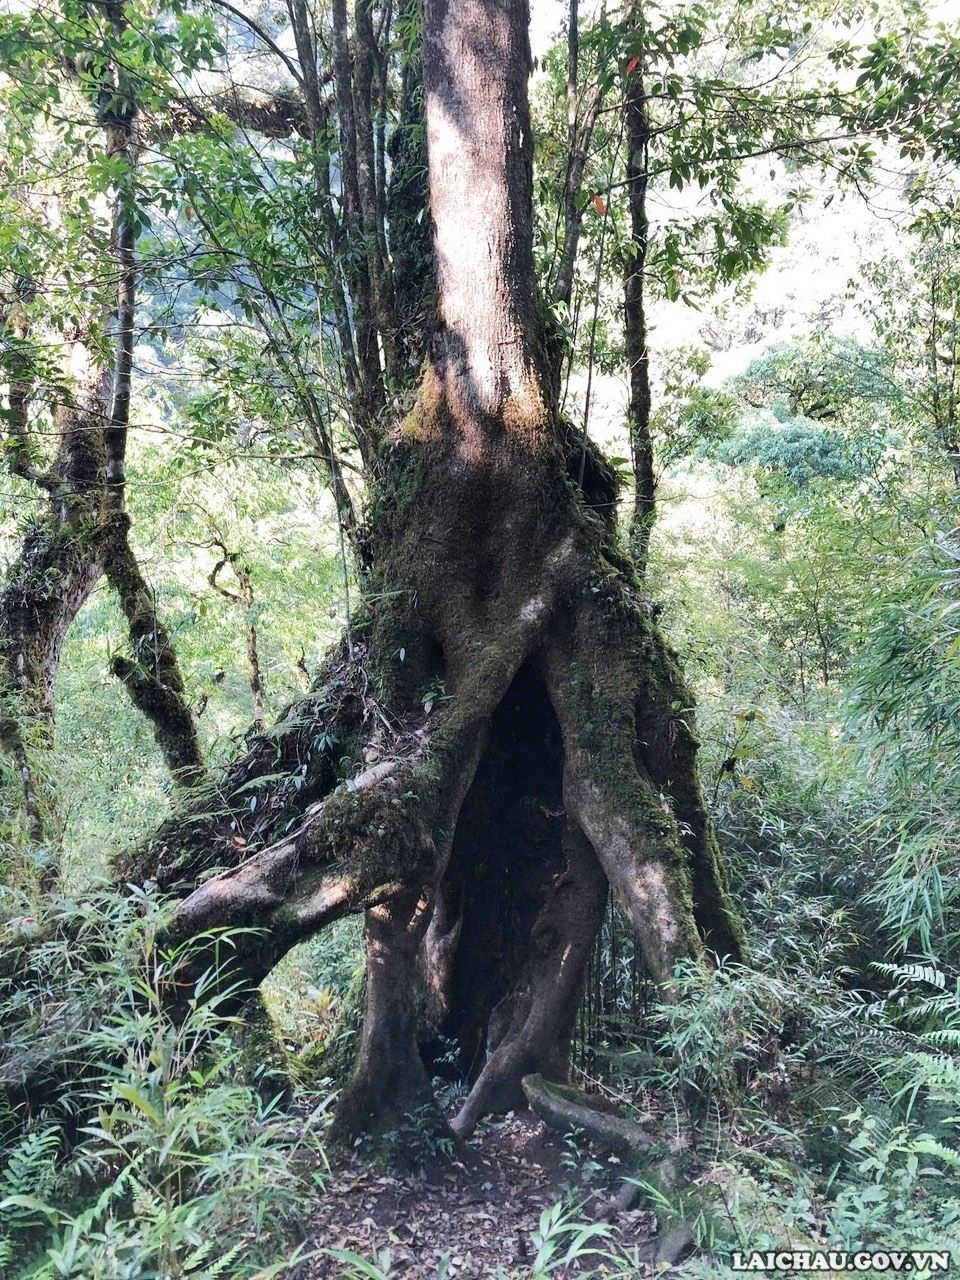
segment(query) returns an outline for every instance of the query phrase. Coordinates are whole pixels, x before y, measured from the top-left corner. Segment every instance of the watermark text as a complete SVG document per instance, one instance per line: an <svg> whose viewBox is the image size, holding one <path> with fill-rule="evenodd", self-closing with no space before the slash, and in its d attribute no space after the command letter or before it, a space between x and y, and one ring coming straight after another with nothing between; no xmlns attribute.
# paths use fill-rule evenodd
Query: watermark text
<svg viewBox="0 0 960 1280"><path fill-rule="evenodd" d="M795 1249L774 1251L763 1250L737 1251L732 1254L731 1267L734 1272L926 1272L931 1274L949 1271L951 1264L951 1252L939 1250L888 1250L856 1251Z"/></svg>

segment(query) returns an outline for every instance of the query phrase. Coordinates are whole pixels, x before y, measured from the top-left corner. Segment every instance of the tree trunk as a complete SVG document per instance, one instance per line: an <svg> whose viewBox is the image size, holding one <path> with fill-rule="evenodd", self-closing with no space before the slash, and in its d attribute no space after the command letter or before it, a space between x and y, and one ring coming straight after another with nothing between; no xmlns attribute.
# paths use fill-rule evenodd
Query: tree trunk
<svg viewBox="0 0 960 1280"><path fill-rule="evenodd" d="M65 634L104 573L116 592L128 625L131 656L114 658L112 666L136 706L149 719L175 784L191 787L204 775L200 747L171 641L159 622L153 600L129 541L130 518L125 512L125 459L132 393L136 268L133 182L139 151L135 94L122 67L106 58L97 78L85 86L89 102L101 127L105 156L118 162L106 274L114 283L103 293L92 284L83 322L63 345L60 374L63 384L53 389L58 406L45 425L57 441L55 455L47 471L35 463L29 409L37 373L29 326L11 305L0 318L3 338L21 355L22 368L9 380L0 448L13 472L45 493L46 510L29 532L0 596L0 747L11 755L22 779L28 836L56 851L61 823L38 778L37 751L51 744L54 724L54 686ZM127 26L122 2L105 7L105 20L118 37ZM51 855L41 874L41 889L51 889L57 877L56 857ZM23 299L36 296L36 281L20 282ZM101 344L107 335L112 341L111 357L105 359ZM49 332L35 337L49 344Z"/></svg>
<svg viewBox="0 0 960 1280"><path fill-rule="evenodd" d="M639 575L645 575L649 552L649 543L656 512L656 481L651 426L651 396L645 301L649 224L647 210L650 128L643 77L643 61L634 57L625 73L625 118L627 149L626 174L630 213L630 246L625 258L624 281L624 327L630 391L628 412L630 445L635 484L634 506L630 529L630 545Z"/></svg>
<svg viewBox="0 0 960 1280"><path fill-rule="evenodd" d="M332 659L317 690L295 706L232 767L212 795L198 798L122 871L149 874L181 897L177 929L190 934L215 926L256 925L261 934L238 936L234 954L247 980L258 982L287 948L348 911L368 910L368 1001L356 1070L342 1101L341 1126L367 1128L421 1107L428 1096L415 1044L444 1028L455 1037L475 1084L455 1125L465 1135L485 1110L517 1101L522 1076L536 1070L562 1077L586 961L610 886L640 939L647 966L669 997L674 964L709 947L737 957L742 949L698 787L690 698L630 564L617 549L604 494L601 517L575 479L581 457L565 455L538 307L532 248L531 135L525 90L530 67L526 5L480 0L427 0L424 65L438 316L417 401L386 449L371 506L369 611L354 622L352 643ZM340 782L333 757L353 758L354 777Z"/></svg>
<svg viewBox="0 0 960 1280"><path fill-rule="evenodd" d="M54 685L65 635L102 574L102 549L92 531L99 515L99 490L103 467L102 425L110 393L110 380L95 366L76 388L72 404L63 406L57 413L58 452L48 473L29 464L19 471L46 492L46 512L27 532L20 555L10 570L0 598L0 746L10 754L23 783L23 808L30 840L47 845L51 855L40 874L41 889L50 889L56 881L60 823L55 802L45 791L37 770L38 753L51 744L54 725ZM27 392L19 400L12 387L9 395L10 413L18 402L23 410L22 430L14 430L25 449ZM84 343L75 342L73 365L90 368Z"/></svg>

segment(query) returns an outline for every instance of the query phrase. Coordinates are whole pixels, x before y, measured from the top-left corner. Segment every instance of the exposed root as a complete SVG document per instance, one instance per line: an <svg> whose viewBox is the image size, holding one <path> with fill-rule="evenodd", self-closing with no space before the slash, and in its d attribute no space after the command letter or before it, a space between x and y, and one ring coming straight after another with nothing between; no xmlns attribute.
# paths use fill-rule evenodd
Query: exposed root
<svg viewBox="0 0 960 1280"><path fill-rule="evenodd" d="M366 912L366 992L363 1028L355 1069L339 1100L334 1136L342 1139L359 1134L376 1134L399 1127L412 1116L419 1130L427 1126L435 1137L451 1134L438 1108L419 1053L417 1040L418 1020L416 957L429 914L427 899L417 901L406 895Z"/></svg>
<svg viewBox="0 0 960 1280"><path fill-rule="evenodd" d="M620 693L615 702L609 694L609 681L627 688L631 673L609 662L595 675L581 663L571 663L566 652L554 650L547 665L548 686L564 733L566 779L565 792L568 813L575 818L594 849L615 894L640 943L647 968L655 980L666 990L677 960L699 953L700 946L693 920L685 852L667 799L659 794L635 762L634 749L637 731L629 703ZM612 655L600 654L598 665Z"/></svg>
<svg viewBox="0 0 960 1280"><path fill-rule="evenodd" d="M221 777L194 791L147 845L121 854L115 865L118 880L155 880L162 890L176 894L189 893L202 876L237 865L252 853L284 839L301 822L310 806L325 798L342 779L342 760L351 761L385 733L382 716L370 692L365 649L355 642L352 662L345 643L332 653L311 692L288 707L273 727L255 730L247 737L248 750L228 766ZM400 736L397 727L389 725L392 739ZM405 754L415 748L404 743Z"/></svg>
<svg viewBox="0 0 960 1280"><path fill-rule="evenodd" d="M251 928L264 933L260 939L236 940L233 949L246 978L258 983L290 947L343 915L370 908L432 879L437 856L429 816L415 787L422 769L421 765L378 764L313 807L293 835L252 855L238 866L206 880L181 902L174 923L174 932L187 936L213 928Z"/></svg>
<svg viewBox="0 0 960 1280"><path fill-rule="evenodd" d="M598 1110L586 1095L577 1090L548 1082L542 1074L528 1074L521 1079L523 1092L531 1108L546 1124L562 1133L567 1133L573 1130L581 1131L590 1139L604 1145L622 1159L639 1163L659 1139L636 1123L620 1116Z"/></svg>

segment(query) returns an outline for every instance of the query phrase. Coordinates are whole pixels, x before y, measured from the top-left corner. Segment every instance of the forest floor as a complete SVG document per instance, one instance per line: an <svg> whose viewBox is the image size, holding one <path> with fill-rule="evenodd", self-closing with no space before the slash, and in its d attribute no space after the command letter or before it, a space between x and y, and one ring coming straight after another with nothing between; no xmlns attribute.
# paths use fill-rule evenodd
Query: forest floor
<svg viewBox="0 0 960 1280"><path fill-rule="evenodd" d="M329 1181L306 1228L310 1247L353 1252L372 1260L388 1248L389 1275L400 1280L436 1280L441 1259L448 1255L447 1276L454 1280L488 1280L501 1268L505 1277L527 1272L538 1250L531 1238L540 1225L542 1213L561 1202L571 1208L570 1222L604 1224L606 1234L592 1239L587 1246L628 1263L636 1275L651 1274L658 1248L656 1215L649 1208L631 1205L631 1186L622 1182L623 1169L615 1157L572 1147L529 1112L517 1112L482 1125L471 1140L469 1156L436 1169L405 1173L374 1168L360 1153L350 1155L331 1170ZM310 1280L340 1280L347 1270L347 1261L324 1255L311 1262ZM603 1260L596 1252L556 1274L573 1276L599 1267ZM558 1236L558 1255L564 1255L573 1237L569 1232Z"/></svg>

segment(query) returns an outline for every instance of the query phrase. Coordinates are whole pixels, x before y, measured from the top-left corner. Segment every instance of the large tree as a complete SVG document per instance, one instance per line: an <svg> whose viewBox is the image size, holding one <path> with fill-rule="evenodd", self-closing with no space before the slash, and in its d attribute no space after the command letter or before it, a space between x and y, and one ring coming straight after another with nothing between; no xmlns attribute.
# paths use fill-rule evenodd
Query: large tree
<svg viewBox="0 0 960 1280"><path fill-rule="evenodd" d="M341 1123L353 1129L381 1125L431 1098L420 1047L436 1032L456 1039L474 1085L454 1125L465 1134L490 1107L513 1105L526 1072L563 1075L587 958L610 886L639 939L648 969L668 992L674 963L708 948L735 957L741 949L697 781L690 696L616 535L614 477L593 445L560 418L535 274L532 237L532 138L526 93L530 66L527 4L479 0L429 0L424 17L423 70L436 306L414 407L386 428L371 466L373 491L365 545L365 605L314 689L199 798L121 871L151 875L181 899L176 927L185 934L225 925L257 926L234 951L246 979L257 983L289 947L346 913L367 911L366 1012L357 1065L340 1104ZM336 770L345 753L357 763L345 782ZM381 269L375 244L366 280ZM380 357L388 368L396 356L382 342Z"/></svg>
<svg viewBox="0 0 960 1280"><path fill-rule="evenodd" d="M351 25L343 0L335 0L328 48L300 2L288 5L296 64L254 26L296 73L292 92L265 97L229 87L202 100L161 93L142 69L123 93L119 81L136 34L148 56L168 46L152 38L149 14L124 5L106 14L79 0L74 19L90 45L89 22L105 21L103 56L73 62L106 154L123 154L110 171L113 357L82 439L99 450L77 492L93 495L95 518L80 522L86 591L103 571L122 588L116 548L128 547L122 462L130 411L135 202L189 203L190 260L253 322L272 327L268 348L334 491L342 531L356 551L363 598L313 688L272 726L253 725L246 753L187 799L148 845L119 859L120 880L152 880L178 903L172 930L182 936L235 925L229 975L256 985L290 947L344 914L366 911L366 1009L357 1065L340 1102L340 1122L349 1129L377 1127L432 1101L425 1062L437 1037L454 1041L473 1087L453 1125L465 1135L487 1109L514 1105L525 1073L563 1076L587 959L611 888L667 996L676 961L709 951L738 957L741 946L697 780L691 698L616 528L616 475L588 438L558 411L556 338L547 334L534 266L527 4L490 0L428 0L422 19L413 0L400 6L405 36L393 140L383 126L390 95L383 36L393 8L358 0ZM290 204L307 228L301 239L258 218L273 191L249 167L228 184L208 179L235 164L234 125L289 143L306 184ZM352 418L353 466L362 466L369 489L365 525L356 520L320 359L335 338ZM131 178L142 139L164 150L173 176ZM29 419L11 416L23 481L49 488L27 453ZM167 640L140 587L139 637ZM55 651L83 593L71 592L53 630ZM135 687L153 673L144 656L119 672ZM23 377L9 380L11 411L28 392ZM310 262L290 272L290 244L301 244ZM261 172L275 177L279 161L271 152ZM19 667L7 624L7 663ZM116 526L123 542L105 541L100 531ZM579 213L569 204L574 249Z"/></svg>

